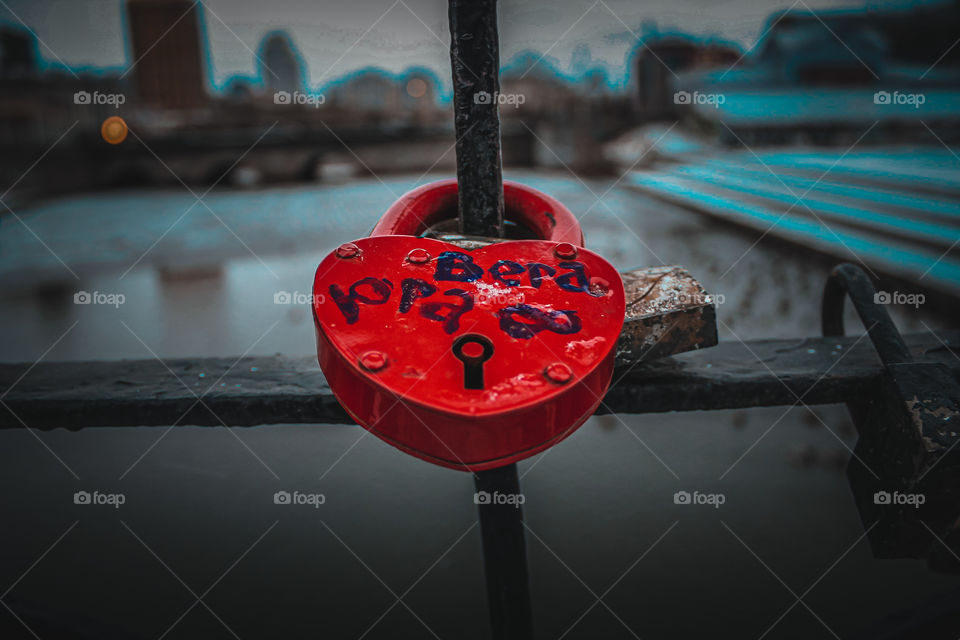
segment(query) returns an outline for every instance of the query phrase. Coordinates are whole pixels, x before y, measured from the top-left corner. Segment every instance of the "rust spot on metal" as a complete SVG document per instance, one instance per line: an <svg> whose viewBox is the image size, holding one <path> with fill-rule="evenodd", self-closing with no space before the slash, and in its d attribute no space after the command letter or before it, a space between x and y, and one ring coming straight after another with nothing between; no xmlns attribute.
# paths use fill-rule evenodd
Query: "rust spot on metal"
<svg viewBox="0 0 960 640"><path fill-rule="evenodd" d="M661 266L621 273L627 298L625 323L617 348L617 365L624 366L643 360L662 357L691 350L717 345L716 314L714 304L709 295L687 270L679 266Z"/></svg>

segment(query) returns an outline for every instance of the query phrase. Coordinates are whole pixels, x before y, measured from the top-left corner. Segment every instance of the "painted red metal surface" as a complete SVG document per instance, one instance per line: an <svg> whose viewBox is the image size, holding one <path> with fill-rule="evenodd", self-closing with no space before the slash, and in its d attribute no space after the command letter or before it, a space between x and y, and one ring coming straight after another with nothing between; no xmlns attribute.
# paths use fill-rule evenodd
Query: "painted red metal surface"
<svg viewBox="0 0 960 640"><path fill-rule="evenodd" d="M457 179L449 179L434 182L412 190L404 195L389 208L371 232L370 236L391 235L406 235L419 236L432 225L443 220L456 217L457 205ZM507 218L528 227L539 239L571 243L581 247L585 243L579 221L563 204L548 195L514 181L504 181L505 214Z"/></svg>
<svg viewBox="0 0 960 640"><path fill-rule="evenodd" d="M327 256L318 268L314 284L314 311L320 364L336 397L357 422L390 444L427 461L464 471L492 468L528 457L566 438L593 413L610 384L615 349L626 309L622 282L616 270L601 257L579 246L583 236L569 211L541 209L545 196L514 184L513 192L527 207L517 221L533 228L542 228L524 216L547 221L559 240L506 241L468 251L442 241L406 235L378 235L349 243ZM441 209L422 188L402 199L406 211L377 226L411 232L430 223L431 208ZM449 181L436 184L439 201L446 207L451 193ZM562 221L577 226L556 232Z"/></svg>

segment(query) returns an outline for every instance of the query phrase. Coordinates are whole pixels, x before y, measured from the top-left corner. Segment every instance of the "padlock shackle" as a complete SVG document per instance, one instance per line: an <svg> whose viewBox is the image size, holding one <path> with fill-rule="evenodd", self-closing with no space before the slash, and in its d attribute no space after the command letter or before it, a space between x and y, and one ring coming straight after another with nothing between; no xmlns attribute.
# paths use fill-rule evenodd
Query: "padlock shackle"
<svg viewBox="0 0 960 640"><path fill-rule="evenodd" d="M391 235L419 236L431 226L443 220L457 218L458 188L457 179L445 179L416 188L403 195L389 208L371 231L370 236ZM567 242L582 247L584 243L582 231L578 220L567 208L554 198L530 187L513 181L504 181L505 217L510 220L530 229L540 239L555 242Z"/></svg>
<svg viewBox="0 0 960 640"><path fill-rule="evenodd" d="M890 316L884 304L878 303L876 289L867 274L858 266L848 263L841 263L833 268L825 286L821 307L823 336L844 336L844 324L843 320L844 300L848 295L884 365L913 362L913 358L900 333Z"/></svg>

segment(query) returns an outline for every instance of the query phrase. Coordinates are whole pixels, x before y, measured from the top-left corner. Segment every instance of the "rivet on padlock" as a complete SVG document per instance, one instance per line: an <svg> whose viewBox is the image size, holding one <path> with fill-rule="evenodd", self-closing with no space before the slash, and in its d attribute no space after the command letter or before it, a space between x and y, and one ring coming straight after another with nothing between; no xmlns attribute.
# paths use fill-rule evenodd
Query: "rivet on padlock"
<svg viewBox="0 0 960 640"><path fill-rule="evenodd" d="M559 258L571 260L577 257L577 250L575 246L570 243L564 242L557 245L554 251L555 255Z"/></svg>
<svg viewBox="0 0 960 640"><path fill-rule="evenodd" d="M342 246L319 265L314 285L314 310L320 364L337 399L360 424L384 440L413 455L444 466L471 471L493 468L528 457L566 438L592 414L609 386L625 309L623 282L615 269L600 256L582 247L583 235L575 216L553 198L518 183L504 182L505 217L538 239L452 243L425 236L433 225L457 216L457 181L446 180L416 188L393 204L368 236ZM363 255L363 260L343 259Z"/></svg>

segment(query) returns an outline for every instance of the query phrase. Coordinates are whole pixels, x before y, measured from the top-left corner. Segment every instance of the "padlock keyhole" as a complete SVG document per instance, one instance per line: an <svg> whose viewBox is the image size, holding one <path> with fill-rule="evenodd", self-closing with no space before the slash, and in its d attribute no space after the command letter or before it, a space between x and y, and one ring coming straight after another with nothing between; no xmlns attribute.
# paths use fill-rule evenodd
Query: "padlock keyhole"
<svg viewBox="0 0 960 640"><path fill-rule="evenodd" d="M453 355L464 364L464 389L484 389L483 364L492 357L494 350L492 342L484 336L476 334L466 334L456 339L452 347Z"/></svg>

